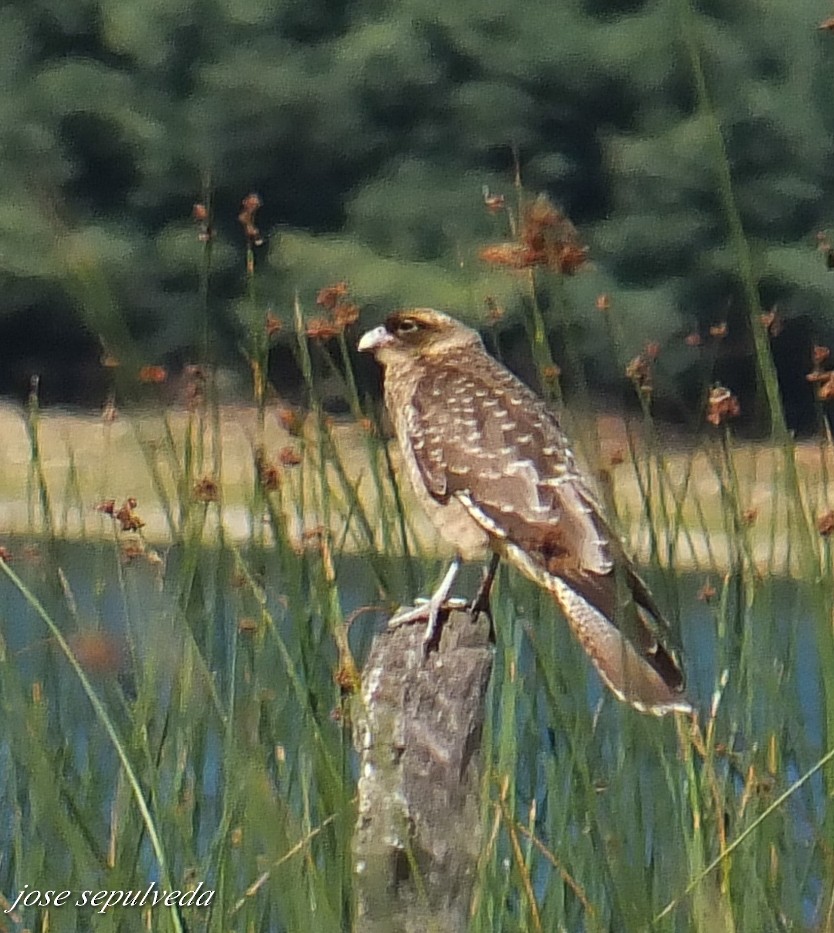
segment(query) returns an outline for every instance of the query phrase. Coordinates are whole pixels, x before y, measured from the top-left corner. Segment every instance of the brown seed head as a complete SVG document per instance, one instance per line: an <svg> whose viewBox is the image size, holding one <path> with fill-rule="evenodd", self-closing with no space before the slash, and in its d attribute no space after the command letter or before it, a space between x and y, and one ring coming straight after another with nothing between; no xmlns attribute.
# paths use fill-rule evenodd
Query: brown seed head
<svg viewBox="0 0 834 933"><path fill-rule="evenodd" d="M819 367L829 359L831 350L825 346L815 345L812 350L812 362L815 369Z"/></svg>
<svg viewBox="0 0 834 933"><path fill-rule="evenodd" d="M638 392L645 394L649 394L653 391L652 374L652 361L643 354L639 354L630 361L626 367L625 372L626 377L633 383Z"/></svg>
<svg viewBox="0 0 834 933"><path fill-rule="evenodd" d="M524 208L518 242L497 244L482 249L479 254L482 261L517 269L525 269L539 266L564 275L573 275L587 263L588 248L582 244L576 229L567 217L559 211L544 194Z"/></svg>
<svg viewBox="0 0 834 933"><path fill-rule="evenodd" d="M306 329L306 333L309 338L315 340L328 340L337 336L342 332L342 328L333 322L324 318L313 318L308 321Z"/></svg>
<svg viewBox="0 0 834 933"><path fill-rule="evenodd" d="M783 324L775 306L771 310L760 315L760 321L763 327L771 336L776 337L783 331Z"/></svg>
<svg viewBox="0 0 834 933"><path fill-rule="evenodd" d="M556 365L544 366L541 372L542 379L546 384L551 385L556 383L561 374L560 368Z"/></svg>
<svg viewBox="0 0 834 933"><path fill-rule="evenodd" d="M333 311L340 302L349 292L349 288L346 282L342 281L330 286L326 286L319 291L316 298L316 303L329 311Z"/></svg>
<svg viewBox="0 0 834 933"><path fill-rule="evenodd" d="M192 490L193 497L199 502L205 503L218 502L220 497L219 488L216 482L212 477L206 476L196 482Z"/></svg>
<svg viewBox="0 0 834 933"><path fill-rule="evenodd" d="M817 391L817 396L820 401L829 401L834 399L834 371L830 372L825 374L826 379L818 384Z"/></svg>
<svg viewBox="0 0 834 933"><path fill-rule="evenodd" d="M296 410L288 408L278 409L277 415L279 422L285 430L293 436L300 437L303 433L303 420L300 414Z"/></svg>
<svg viewBox="0 0 834 933"><path fill-rule="evenodd" d="M834 530L834 511L829 510L818 518L817 526L820 535L824 537L830 536Z"/></svg>
<svg viewBox="0 0 834 933"><path fill-rule="evenodd" d="M281 448L278 454L278 459L281 464L286 467L292 467L300 465L303 460L302 456L295 448L288 446Z"/></svg>
<svg viewBox="0 0 834 933"><path fill-rule="evenodd" d="M142 528L145 524L135 511L137 504L137 500L130 496L114 514L103 509L106 514L112 514L115 520L119 522L121 530L127 532L135 532ZM108 505L110 500L107 500Z"/></svg>
<svg viewBox="0 0 834 933"><path fill-rule="evenodd" d="M495 194L490 192L489 188L485 185L483 188L483 198L484 204L488 211L493 214L497 213L504 209L505 205L505 196L502 194Z"/></svg>
<svg viewBox="0 0 834 933"><path fill-rule="evenodd" d="M716 589L708 579L697 592L697 599L704 602L710 602L718 594Z"/></svg>
<svg viewBox="0 0 834 933"><path fill-rule="evenodd" d="M255 216L258 210L262 205L262 201L257 194L252 193L242 200L242 209L238 217L239 222L243 228L245 237L251 245L259 246L264 243L259 230L255 223Z"/></svg>
<svg viewBox="0 0 834 933"><path fill-rule="evenodd" d="M267 311L265 325L265 330L268 338L271 338L280 332L283 326L282 321L275 316L272 312Z"/></svg>
<svg viewBox="0 0 834 933"><path fill-rule="evenodd" d="M278 468L268 460L262 448L256 450L255 461L259 481L265 491L274 491L278 489L280 485L280 474Z"/></svg>
<svg viewBox="0 0 834 933"><path fill-rule="evenodd" d="M115 511L115 499L106 499L95 505L95 510L111 516L113 516Z"/></svg>
<svg viewBox="0 0 834 933"><path fill-rule="evenodd" d="M737 399L728 388L721 386L714 386L710 390L707 406L707 421L712 424L718 426L731 418L737 417L740 413L740 406Z"/></svg>
<svg viewBox="0 0 834 933"><path fill-rule="evenodd" d="M349 302L337 304L333 311L333 319L336 326L342 330L356 322L359 317L359 306Z"/></svg>
<svg viewBox="0 0 834 933"><path fill-rule="evenodd" d="M139 371L138 376L139 381L146 384L162 384L167 380L168 374L166 367L155 365L143 366Z"/></svg>

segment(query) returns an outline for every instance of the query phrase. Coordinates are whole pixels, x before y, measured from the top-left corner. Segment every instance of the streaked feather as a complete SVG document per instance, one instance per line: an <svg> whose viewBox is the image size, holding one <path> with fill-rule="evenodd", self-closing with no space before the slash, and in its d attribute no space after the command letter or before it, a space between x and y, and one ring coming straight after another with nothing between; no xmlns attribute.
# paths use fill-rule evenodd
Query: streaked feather
<svg viewBox="0 0 834 933"><path fill-rule="evenodd" d="M656 603L605 520L556 419L539 397L487 353L475 332L439 312L420 310L396 313L374 336L371 344L386 367L385 400L394 421L409 480L441 533L459 552L471 556L486 543L556 598L572 630L612 692L641 711L659 714L692 709L683 696L684 678L675 653L664 644L669 629Z"/></svg>

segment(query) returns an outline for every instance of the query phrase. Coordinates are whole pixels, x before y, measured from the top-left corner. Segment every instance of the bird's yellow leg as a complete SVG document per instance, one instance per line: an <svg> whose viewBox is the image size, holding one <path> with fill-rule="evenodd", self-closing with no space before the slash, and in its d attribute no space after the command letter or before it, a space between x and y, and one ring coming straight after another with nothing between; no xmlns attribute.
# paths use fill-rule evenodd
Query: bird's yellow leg
<svg viewBox="0 0 834 933"><path fill-rule="evenodd" d="M416 606L397 613L389 621L388 627L393 628L423 620L427 622L424 644L427 649L438 641L440 629L440 612L448 601L449 594L461 568L461 558L458 556L453 559L440 584L428 600Z"/></svg>

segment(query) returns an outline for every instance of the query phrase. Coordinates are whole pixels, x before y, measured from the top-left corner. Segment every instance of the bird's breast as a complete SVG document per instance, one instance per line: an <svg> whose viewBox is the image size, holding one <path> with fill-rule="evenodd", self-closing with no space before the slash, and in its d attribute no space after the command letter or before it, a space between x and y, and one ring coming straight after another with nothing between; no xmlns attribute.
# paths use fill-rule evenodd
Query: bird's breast
<svg viewBox="0 0 834 933"><path fill-rule="evenodd" d="M474 520L465 506L454 495L439 499L431 494L414 452L414 445L424 442L419 432L414 415L413 398L420 373L415 373L413 377L406 370L397 380L386 379L385 391L386 405L394 425L402 460L402 470L414 492L416 500L427 516L443 541L449 545L466 560L481 560L489 549L489 537L482 527Z"/></svg>

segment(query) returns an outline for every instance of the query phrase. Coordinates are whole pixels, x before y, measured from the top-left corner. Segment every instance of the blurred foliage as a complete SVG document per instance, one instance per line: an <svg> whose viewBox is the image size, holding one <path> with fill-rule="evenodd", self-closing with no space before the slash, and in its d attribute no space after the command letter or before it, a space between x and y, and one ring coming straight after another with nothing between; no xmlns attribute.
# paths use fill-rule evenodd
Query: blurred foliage
<svg viewBox="0 0 834 933"><path fill-rule="evenodd" d="M569 215L590 247L592 266L557 286L541 278L537 286L559 360L559 337L567 323L596 382L621 380L623 362L598 359L601 326L593 297L607 291L633 345L620 347L623 359L647 340L675 341L726 318L743 344L743 302L719 198L715 144L697 95L683 30L695 30L712 106L721 128L765 309L777 301L788 334L795 319L806 342L830 334L833 281L816 249L815 233L831 219L831 36L817 27L828 11L812 0L698 1L691 20L681 15L688 0L534 0L530 3L336 0L80 0L15 0L5 5L0 47L0 114L4 126L0 199L0 361L7 376L23 343L2 338L21 332L21 321L55 317L64 331L86 331L90 347L175 365L195 356L206 312L216 359L234 362L240 342L234 304L246 290L243 234L236 221L241 199L256 190L265 201L258 221L269 242L256 252L257 299L289 325L296 291L311 315L318 288L345 279L370 320L397 305L438 305L482 325L495 305L506 311L498 327L515 328L530 299L529 276L491 271L478 258L479 247L511 239L511 218L518 213L514 153L527 191L545 191ZM207 256L189 219L193 203L204 196L208 178L215 229L206 309L200 287ZM695 363L675 344L667 358L671 384L686 380ZM483 191L504 194L508 210L490 214ZM37 329L26 348L37 355Z"/></svg>

